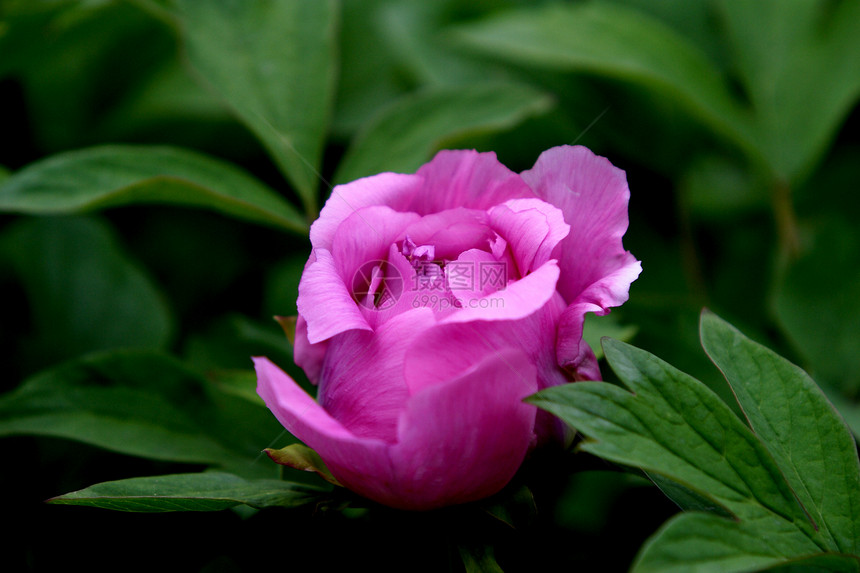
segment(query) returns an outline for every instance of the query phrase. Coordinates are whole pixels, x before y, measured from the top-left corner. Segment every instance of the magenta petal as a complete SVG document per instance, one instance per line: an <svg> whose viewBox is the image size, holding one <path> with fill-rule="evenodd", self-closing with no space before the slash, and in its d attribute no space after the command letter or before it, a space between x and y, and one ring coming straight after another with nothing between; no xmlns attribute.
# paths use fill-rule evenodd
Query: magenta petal
<svg viewBox="0 0 860 573"><path fill-rule="evenodd" d="M297 304L298 312L307 321L307 338L310 343L318 343L339 333L354 329L367 330L371 329L352 297L340 275L330 252L324 249L315 249L316 261L307 266L300 280Z"/></svg>
<svg viewBox="0 0 860 573"><path fill-rule="evenodd" d="M410 209L424 215L461 207L484 210L513 198L533 197L532 193L520 177L499 162L494 152L480 153L473 150L441 150L431 161L420 168L416 174L423 179L423 187L413 198Z"/></svg>
<svg viewBox="0 0 860 573"><path fill-rule="evenodd" d="M568 303L572 304L588 288L600 282L600 287L592 290L590 299L604 309L622 304L627 298L629 286L641 270L640 263L622 247L622 238L628 226L627 210L629 191L624 172L611 164L607 159L595 155L585 147L560 146L543 152L533 168L521 174L523 179L540 198L560 208L570 228L570 233L562 242L557 256L562 272L559 281L559 291Z"/></svg>
<svg viewBox="0 0 860 573"><path fill-rule="evenodd" d="M369 272L373 263L383 261L387 256L390 248L393 243L404 238L406 229L419 218L418 214L397 212L386 206L373 206L363 208L354 212L344 220L333 237L331 253L336 263L337 269L345 283L351 287L357 270L362 269Z"/></svg>
<svg viewBox="0 0 860 573"><path fill-rule="evenodd" d="M296 323L295 338L293 348L294 363L303 369L311 383L318 384L323 362L328 345L328 341L320 342L312 345L308 339L307 330L307 323L302 315L298 315Z"/></svg>
<svg viewBox="0 0 860 573"><path fill-rule="evenodd" d="M382 173L335 187L320 213L319 217L312 225L310 231L311 242L314 247L330 250L333 237L341 223L358 210L368 206L381 205L389 206L398 211L404 211L422 184L421 178L411 175L388 173Z"/></svg>
<svg viewBox="0 0 860 573"><path fill-rule="evenodd" d="M400 420L397 445L390 445L374 438L359 438L343 426L267 358L254 358L258 379L258 393L285 428L319 454L335 477L346 486L360 494L393 507L421 510L471 501L493 494L506 485L520 465L533 438L535 408L521 401L537 390L534 367L521 351L508 349L487 358L456 379L427 388L410 399ZM525 373L525 377L511 377L510 367Z"/></svg>
<svg viewBox="0 0 860 573"><path fill-rule="evenodd" d="M396 440L397 420L405 405L409 392L403 374L405 357L414 337L436 324L430 309L412 309L390 319L372 332L358 330L342 333L330 341L326 360L323 366L319 393L321 406L356 436L377 438L391 443Z"/></svg>
<svg viewBox="0 0 860 573"><path fill-rule="evenodd" d="M440 321L446 323L466 322L476 320L514 320L523 318L541 309L555 294L559 271L556 261L551 260L532 273L517 281L509 283L503 290L498 290L480 298L466 299L467 291L456 291L463 307Z"/></svg>
<svg viewBox="0 0 860 573"><path fill-rule="evenodd" d="M488 211L492 227L509 243L519 267L519 272L522 277L550 260L554 247L568 235L570 228L565 222L563 213L556 207L538 199L513 199Z"/></svg>
<svg viewBox="0 0 860 573"><path fill-rule="evenodd" d="M376 499L390 495L387 486L393 479L388 444L380 440L356 437L327 412L286 374L266 358L255 357L254 362L258 379L257 392L275 416L288 431L320 455L333 475L343 484L351 489L368 497Z"/></svg>
<svg viewBox="0 0 860 573"><path fill-rule="evenodd" d="M508 349L490 354L456 379L425 387L411 397L399 425L399 441L390 451L398 487L397 495L388 500L389 505L410 509L427 509L476 500L495 493L507 484L520 466L532 441L536 409L521 400L537 391L535 367L521 350Z"/></svg>

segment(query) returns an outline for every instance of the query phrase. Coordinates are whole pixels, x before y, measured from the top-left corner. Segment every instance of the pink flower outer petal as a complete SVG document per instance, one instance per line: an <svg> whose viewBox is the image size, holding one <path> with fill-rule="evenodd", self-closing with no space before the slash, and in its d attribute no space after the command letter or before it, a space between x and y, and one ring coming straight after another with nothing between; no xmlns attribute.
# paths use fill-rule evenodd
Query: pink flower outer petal
<svg viewBox="0 0 860 573"><path fill-rule="evenodd" d="M429 162L420 168L416 174L381 173L336 186L310 230L310 239L314 247L330 250L333 237L341 223L354 212L368 206L385 205L402 212L412 211L424 215L461 207L485 210L509 199L534 196L519 176L500 163L493 152L480 153L473 150L442 150Z"/></svg>
<svg viewBox="0 0 860 573"><path fill-rule="evenodd" d="M374 437L390 443L396 442L398 419L410 393L403 375L405 357L412 347L412 340L436 324L431 309L411 309L392 318L372 332L355 330L339 334L329 341L329 352L323 365L320 387L318 392L320 405L354 434L361 437Z"/></svg>
<svg viewBox="0 0 860 573"><path fill-rule="evenodd" d="M559 293L554 293L552 299L535 313L516 321L476 321L440 324L423 332L412 341L412 348L417 350L407 353L405 361L406 379L410 386L410 392L416 393L426 385L433 385L459 376L483 357L506 348L518 348L523 350L537 369L538 390L570 382L570 375L558 365L554 342L556 338L555 327L566 306ZM538 443L554 442L564 443L569 436L566 425L553 415L540 410L537 415L535 430ZM515 370L511 368L511 375L518 375ZM442 356L446 357L444 361L437 359Z"/></svg>
<svg viewBox="0 0 860 573"><path fill-rule="evenodd" d="M410 398L400 418L397 444L389 444L377 439L356 437L333 418L288 376L266 358L254 358L258 379L258 393L286 429L318 453L336 478L349 489L376 501L399 509L424 510L472 501L494 494L507 484L520 466L532 441L536 409L521 400L536 391L535 368L521 350L508 349L485 358L461 376L448 382L427 387ZM512 367L526 376L516 377L509 375Z"/></svg>
<svg viewBox="0 0 860 573"><path fill-rule="evenodd" d="M386 205L397 211L409 211L408 206L414 195L419 192L423 182L421 178L412 174L381 173L336 186L320 212L319 218L311 225L310 232L311 243L316 248L331 250L332 239L341 223L358 210L364 207Z"/></svg>
<svg viewBox="0 0 860 573"><path fill-rule="evenodd" d="M319 383L320 376L325 355L327 350L328 344L327 340L315 344L311 344L307 335L307 323L303 316L299 314L297 318L293 352L294 361L306 374L311 383L315 385Z"/></svg>
<svg viewBox="0 0 860 573"><path fill-rule="evenodd" d="M459 377L441 384L427 386L412 396L400 420L398 444L393 447L392 459L397 477L401 479L400 508L421 509L471 501L494 494L505 486L518 470L532 442L536 408L521 401L537 391L536 368L521 349L508 348L485 357Z"/></svg>
<svg viewBox="0 0 860 573"><path fill-rule="evenodd" d="M587 362L591 351L582 348L581 333L585 313L590 311L602 315L627 300L630 285L641 272L641 263L623 248L622 238L627 229L629 192L624 172L584 147L561 146L543 152L532 169L521 173L523 179L540 198L560 208L571 231L555 251L561 271L557 288L571 308L565 315L559 329L558 350L559 363L569 368L577 368Z"/></svg>
<svg viewBox="0 0 860 573"><path fill-rule="evenodd" d="M510 199L535 196L518 175L499 162L495 153L491 152L480 153L474 150L442 150L437 153L431 161L421 167L416 173L423 181L422 188L416 192L408 209L424 215L461 207L472 209L486 210Z"/></svg>
<svg viewBox="0 0 860 573"><path fill-rule="evenodd" d="M324 249L316 249L314 253L316 261L306 267L299 285L299 296L297 302L298 313L303 316L307 324L307 339L312 345L321 342L341 332L355 329L364 330L372 330L355 303L350 292L340 277L336 264L330 252Z"/></svg>

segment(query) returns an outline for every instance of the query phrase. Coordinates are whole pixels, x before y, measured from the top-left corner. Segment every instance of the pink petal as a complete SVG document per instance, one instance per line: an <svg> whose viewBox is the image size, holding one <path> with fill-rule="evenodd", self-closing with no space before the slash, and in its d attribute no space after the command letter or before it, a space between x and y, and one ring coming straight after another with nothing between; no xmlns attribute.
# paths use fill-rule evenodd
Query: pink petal
<svg viewBox="0 0 860 573"><path fill-rule="evenodd" d="M442 323L427 329L413 340L413 350L408 353L405 360L405 375L411 395L417 393L425 386L441 383L459 376L484 357L506 348L521 348L537 367L538 385L540 389L568 382L567 374L557 365L555 352L556 325L565 306L559 294L555 294L551 300L536 312L523 319L515 321L478 321Z"/></svg>
<svg viewBox="0 0 860 573"><path fill-rule="evenodd" d="M556 245L569 234L570 228L565 222L563 213L556 207L538 199L531 198L510 200L501 205L495 206L489 210L490 224L499 234L507 240L519 267L519 276L524 276L548 261Z"/></svg>
<svg viewBox="0 0 860 573"><path fill-rule="evenodd" d="M434 325L435 321L430 309L412 309L389 320L373 332L353 331L343 333L331 340L322 371L319 393L321 406L354 434L361 437L371 437L390 442L395 441L398 416L404 407L409 393L403 374L405 358L413 340L422 332Z"/></svg>
<svg viewBox="0 0 860 573"><path fill-rule="evenodd" d="M415 194L409 209L424 215L460 207L484 210L513 198L534 196L517 174L511 171L499 162L495 154L491 152L482 153L472 150L442 150L431 161L420 168L416 174L424 180L420 193Z"/></svg>
<svg viewBox="0 0 860 573"><path fill-rule="evenodd" d="M337 186L333 189L318 218L312 225L310 231L311 242L314 247L330 250L333 237L341 223L358 210L372 205L387 205L398 211L408 211L407 206L418 192L422 182L421 178L411 175L388 173L382 173Z"/></svg>
<svg viewBox="0 0 860 573"><path fill-rule="evenodd" d="M444 318L443 323L465 322L476 320L492 321L521 319L535 312L545 305L555 295L559 272L556 261L551 260L521 280L509 283L505 288L479 298L467 299L461 291L456 291L454 296L464 296L461 301L463 308Z"/></svg>
<svg viewBox="0 0 860 573"><path fill-rule="evenodd" d="M258 393L275 416L288 431L320 455L333 475L344 485L361 494L377 500L390 494L387 487L394 479L389 454L389 445L380 440L356 437L328 413L286 374L266 358L254 357L254 362L258 379Z"/></svg>
<svg viewBox="0 0 860 573"><path fill-rule="evenodd" d="M505 288L508 284L509 274L508 261L504 260L500 261L492 254L486 251L478 249L470 249L461 253L457 259L447 264L445 269L447 287L451 293L460 303L479 298ZM488 269L498 271L498 275L488 275ZM492 276L492 280L481 280L488 278L482 275Z"/></svg>
<svg viewBox="0 0 860 573"><path fill-rule="evenodd" d="M316 261L306 267L299 284L297 304L298 311L307 323L307 341L312 344L319 343L339 333L354 329L367 330L371 329L352 297L352 293L347 288L342 279L330 252L324 249L315 249Z"/></svg>
<svg viewBox="0 0 860 573"><path fill-rule="evenodd" d="M372 206L357 210L346 218L334 234L331 252L339 272L345 284L352 289L357 270L364 270L369 277L373 261L380 262L386 259L392 244L404 238L406 230L420 218L417 214L397 212L386 206Z"/></svg>
<svg viewBox="0 0 860 573"><path fill-rule="evenodd" d="M520 466L533 439L533 429L536 409L521 400L537 390L535 367L521 350L507 349L485 357L456 379L444 383L427 386L410 398L407 408L400 420L397 444L392 447L391 456L397 490L385 502L396 507L411 509L427 509L476 500L496 493L508 483Z"/></svg>
<svg viewBox="0 0 860 573"><path fill-rule="evenodd" d="M592 291L591 300L604 309L622 304L627 299L629 286L641 270L640 263L622 247L622 238L628 226L627 211L629 192L624 172L613 166L607 159L595 155L585 147L560 146L541 153L533 169L521 173L523 179L540 198L560 208L570 228L570 233L562 243L558 257L562 271L559 281L559 291L570 305L586 290L600 282L600 286Z"/></svg>
<svg viewBox="0 0 860 573"><path fill-rule="evenodd" d="M318 384L321 371L328 344L327 340L316 344L311 344L308 339L307 330L307 323L302 315L298 315L296 323L296 329L293 350L293 356L295 364L299 366L305 373L313 384Z"/></svg>
<svg viewBox="0 0 860 573"><path fill-rule="evenodd" d="M379 439L357 437L312 399L287 375L265 358L254 358L258 379L258 393L287 430L318 453L334 476L348 488L369 498L397 508L422 510L471 501L493 494L506 485L521 464L532 440L535 409L521 400L537 390L533 367L521 351L506 350L483 360L457 379L425 389L411 398L399 420L397 445L390 445ZM510 367L526 374L523 378L510 376Z"/></svg>
<svg viewBox="0 0 860 573"><path fill-rule="evenodd" d="M407 233L413 241L417 244L434 246L434 259L439 260L445 259L451 260L456 258L462 251L475 247L489 247L494 234L489 225L487 214L483 211L471 209L456 208L420 217L422 218L408 227Z"/></svg>

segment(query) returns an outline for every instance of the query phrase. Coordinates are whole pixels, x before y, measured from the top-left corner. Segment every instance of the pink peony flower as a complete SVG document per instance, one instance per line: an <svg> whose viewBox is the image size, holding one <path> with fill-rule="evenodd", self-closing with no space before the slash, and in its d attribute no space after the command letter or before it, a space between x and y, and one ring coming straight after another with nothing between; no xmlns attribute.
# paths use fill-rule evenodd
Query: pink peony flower
<svg viewBox="0 0 860 573"><path fill-rule="evenodd" d="M383 173L336 187L309 233L313 247L299 286L295 361L319 387L317 402L266 358L255 358L259 394L283 425L321 456L334 476L349 489L391 507L420 510L467 502L494 494L510 481L532 446L564 436L561 422L521 400L540 389L581 379L601 379L594 353L581 338L585 313L604 314L627 299L629 286L641 271L640 263L623 248L629 193L624 172L582 147L563 146L544 151L533 168L518 175L500 164L493 153L441 151L415 174Z"/></svg>

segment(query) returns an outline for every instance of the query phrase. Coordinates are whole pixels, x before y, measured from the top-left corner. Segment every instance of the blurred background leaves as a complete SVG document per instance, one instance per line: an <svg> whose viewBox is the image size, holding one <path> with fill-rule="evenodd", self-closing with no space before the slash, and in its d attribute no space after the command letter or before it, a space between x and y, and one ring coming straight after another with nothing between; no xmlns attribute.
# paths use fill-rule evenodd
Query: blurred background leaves
<svg viewBox="0 0 860 573"><path fill-rule="evenodd" d="M698 312L706 305L753 337L805 367L830 395L856 433L860 432L860 198L860 165L857 103L860 92L860 3L853 0L592 0L588 1L454 0L231 1L129 0L0 0L0 294L5 302L0 337L3 359L3 491L18 491L13 514L23 527L3 540L16 546L15 567L49 571L60 560L53 554L74 555L85 540L98 545L104 569L124 546L117 527L160 541L165 552L141 558L141 567L161 561L176 545L165 536L197 528L222 541L209 555L183 555L180 564L190 570L239 570L278 561L258 548L282 546L291 535L312 553L335 536L355 562L387 551L392 564L407 555L427 555L427 570L461 566L457 555L438 555L427 525L424 542L407 538L396 517L291 509L249 517L238 511L205 518L107 515L93 510L41 506L41 500L101 481L218 467L252 478L278 474L258 452L290 441L253 396L249 356L265 353L298 378L289 347L271 316L295 313L296 284L309 249L305 230L334 184L385 170L412 171L443 147L493 150L513 171L528 169L543 149L562 144L585 144L628 172L631 224L624 243L643 263L644 272L631 289L630 301L591 333L615 332L700 379L733 404L729 388L710 365L698 344ZM641 480L585 478L585 471L614 469L584 454L538 461L523 470L543 511L538 522L494 552L507 571L556 560L571 566L600 561L611 570L626 568L641 543L675 508ZM185 436L158 454L158 434L168 429ZM61 183L68 205L53 196L38 203L32 189L57 190Z"/></svg>

